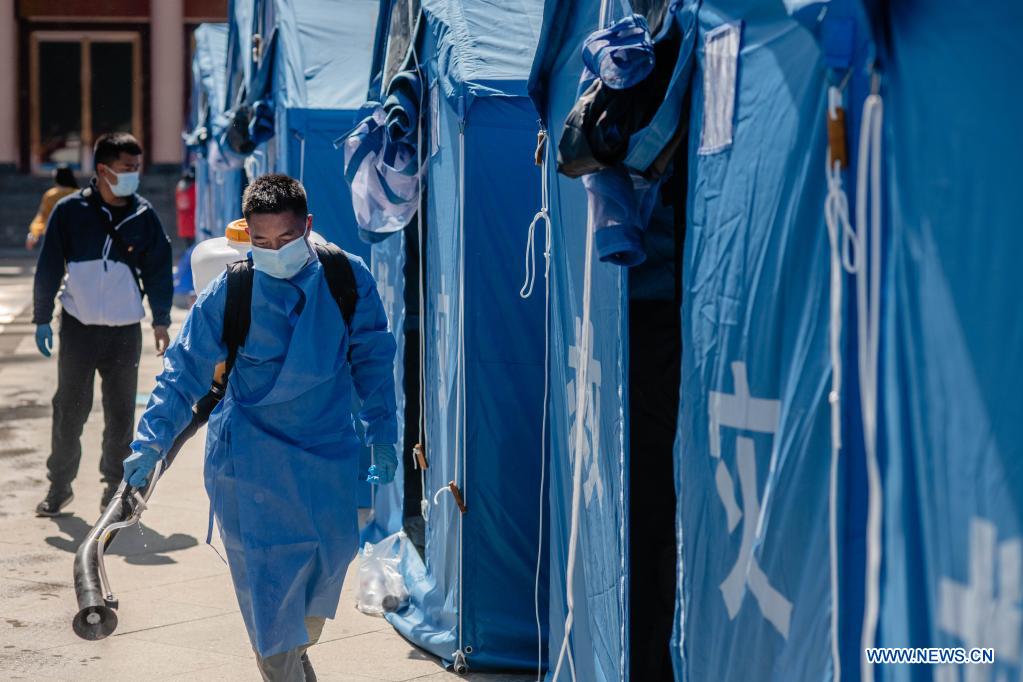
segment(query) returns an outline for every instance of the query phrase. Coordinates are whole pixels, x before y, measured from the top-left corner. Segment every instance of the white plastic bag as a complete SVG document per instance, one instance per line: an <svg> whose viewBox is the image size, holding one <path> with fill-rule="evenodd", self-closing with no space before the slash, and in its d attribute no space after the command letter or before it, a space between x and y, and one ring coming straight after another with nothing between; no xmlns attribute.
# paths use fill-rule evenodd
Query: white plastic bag
<svg viewBox="0 0 1023 682"><path fill-rule="evenodd" d="M411 546L409 539L402 530L374 544L366 543L359 553L359 585L357 595L356 608L369 615L382 616L387 612L397 611L407 603L409 595L400 567L403 558Z"/></svg>

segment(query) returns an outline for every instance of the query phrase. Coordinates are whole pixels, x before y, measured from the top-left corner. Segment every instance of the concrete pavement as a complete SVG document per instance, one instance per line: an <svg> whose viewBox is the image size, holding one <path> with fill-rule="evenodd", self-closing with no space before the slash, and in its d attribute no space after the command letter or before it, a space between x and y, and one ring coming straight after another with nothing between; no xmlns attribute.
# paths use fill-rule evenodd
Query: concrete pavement
<svg viewBox="0 0 1023 682"><path fill-rule="evenodd" d="M190 441L155 494L141 529L126 529L113 543L107 564L111 582L120 603L118 628L113 637L97 642L80 641L72 632L71 621L76 609L72 578L73 553L99 514L98 450L103 425L97 386L95 405L83 438L84 457L69 515L55 519L36 519L32 510L46 493L45 460L49 450L50 403L56 380L56 361L43 359L35 349L27 301L30 296L30 269L24 262L0 260L0 422L0 679L51 680L135 680L139 679L258 680L247 636L237 607L227 567L212 549L205 545L208 505L202 485L202 437ZM336 619L328 622L320 642L309 654L321 681L347 681L457 680L435 658L408 644L382 619L363 615L354 608L355 573L352 565ZM147 331L141 370L139 404L143 404L160 366ZM477 681L524 682L536 676L471 674ZM176 327L184 315L175 311Z"/></svg>

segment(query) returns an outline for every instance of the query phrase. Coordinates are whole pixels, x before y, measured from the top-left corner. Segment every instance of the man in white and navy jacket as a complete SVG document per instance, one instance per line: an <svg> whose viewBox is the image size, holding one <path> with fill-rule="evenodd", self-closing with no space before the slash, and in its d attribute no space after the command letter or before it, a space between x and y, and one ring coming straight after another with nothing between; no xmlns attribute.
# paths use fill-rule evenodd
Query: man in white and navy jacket
<svg viewBox="0 0 1023 682"><path fill-rule="evenodd" d="M53 341L51 323L58 291L61 304L57 391L53 399L52 449L47 462L50 490L36 510L39 516L57 516L73 497L71 485L77 474L81 457L80 437L92 406L95 373L100 375L105 424L100 465L102 479L106 486L100 505L104 508L123 477L123 460L130 454L142 343L143 291L151 308L156 349L161 356L169 343L168 331L173 292L171 246L153 206L136 193L143 152L136 138L124 132L99 137L94 150L96 173L89 186L61 200L51 213L35 275L33 324L37 325L36 340L40 353L49 358Z"/></svg>

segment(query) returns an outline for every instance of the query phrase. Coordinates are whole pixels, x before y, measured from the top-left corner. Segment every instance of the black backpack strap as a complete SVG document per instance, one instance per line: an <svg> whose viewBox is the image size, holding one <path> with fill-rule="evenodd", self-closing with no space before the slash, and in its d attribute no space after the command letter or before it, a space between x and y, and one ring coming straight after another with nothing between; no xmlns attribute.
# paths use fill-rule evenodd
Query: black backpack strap
<svg viewBox="0 0 1023 682"><path fill-rule="evenodd" d="M251 321L251 307L254 272L251 261L246 259L227 265L227 287L222 338L228 350L226 363L225 380L233 368L239 349L246 339Z"/></svg>
<svg viewBox="0 0 1023 682"><path fill-rule="evenodd" d="M226 362L225 381L234 366L239 348L244 344L250 327L254 271L251 261L247 259L227 265L227 286L222 337L228 352ZM346 327L350 329L358 298L358 291L354 270L347 254L334 244L316 244L315 248L324 270L329 289L339 308Z"/></svg>
<svg viewBox="0 0 1023 682"><path fill-rule="evenodd" d="M316 251L324 270L325 276L332 295L337 302L346 327L350 330L358 299L358 290L354 270L347 253L334 244L315 244Z"/></svg>
<svg viewBox="0 0 1023 682"><path fill-rule="evenodd" d="M99 191L93 185L82 190L81 195L85 198L86 202L98 215L100 223L123 261L129 268L141 295L145 296L144 288L139 274L137 260L133 249L126 241L111 222L110 216L104 212L100 205ZM137 209L137 201L132 207Z"/></svg>

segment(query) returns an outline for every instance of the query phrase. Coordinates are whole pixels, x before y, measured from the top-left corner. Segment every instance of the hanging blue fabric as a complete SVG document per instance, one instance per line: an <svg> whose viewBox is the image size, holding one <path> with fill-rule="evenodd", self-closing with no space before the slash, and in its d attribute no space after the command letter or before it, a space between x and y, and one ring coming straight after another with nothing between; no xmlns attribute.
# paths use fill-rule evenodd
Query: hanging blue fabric
<svg viewBox="0 0 1023 682"><path fill-rule="evenodd" d="M182 138L187 150L196 154L206 155L206 144L209 138L209 132L206 126L199 126L191 131L186 132L182 134Z"/></svg>
<svg viewBox="0 0 1023 682"><path fill-rule="evenodd" d="M362 120L352 132L336 141L335 145L345 149L344 176L351 188L353 206L360 235L366 242L380 241L368 235L386 236L402 229L409 223L418 207L419 180L417 171L418 163L416 146L403 140L392 143L388 139L386 123L387 117L383 106L376 104L371 115ZM399 122L395 122L394 129L400 130Z"/></svg>
<svg viewBox="0 0 1023 682"><path fill-rule="evenodd" d="M582 175L587 194L590 227L595 230L595 244L600 260L627 267L639 265L646 260L643 235L656 199L659 180L668 169L680 142L679 130L683 116L682 106L688 89L692 67L696 29L695 8L688 5L676 7L657 37L658 43L669 46L662 53L676 58L655 64L653 48L645 18L637 15L626 16L609 28L592 33L583 44L582 57L585 67L580 87L581 93L592 91L588 84L595 75L609 88L630 88L648 79L643 85L652 89L649 95L661 98L649 123L638 130L630 129L626 119L619 126L608 113L614 109L609 105L599 116L600 139L607 148L629 147L624 162Z"/></svg>
<svg viewBox="0 0 1023 682"><path fill-rule="evenodd" d="M257 146L273 137L275 130L275 118L273 105L270 101L263 99L254 103L252 109L252 114L249 123L248 130L249 138L253 144Z"/></svg>
<svg viewBox="0 0 1023 682"><path fill-rule="evenodd" d="M385 124L388 141L392 143L403 142L414 144L419 116L420 103L422 99L422 83L416 71L405 71L397 74L391 79L383 105L386 117Z"/></svg>
<svg viewBox="0 0 1023 682"><path fill-rule="evenodd" d="M596 75L610 88L620 90L634 86L646 78L654 68L655 62L653 45L646 19L640 15L632 14L617 21L611 27L592 33L583 43L583 61L589 71Z"/></svg>
<svg viewBox="0 0 1023 682"><path fill-rule="evenodd" d="M620 165L583 176L582 180L587 192L591 225L595 232L595 247L601 261L628 267L639 265L646 260L643 235L656 199L659 182L649 182Z"/></svg>
<svg viewBox="0 0 1023 682"><path fill-rule="evenodd" d="M260 100L268 100L273 98L274 65L276 60L276 53L279 40L279 31L275 28L266 42L259 57L259 61L252 79L247 88L245 102L253 104Z"/></svg>

